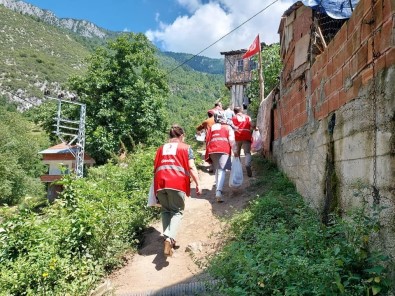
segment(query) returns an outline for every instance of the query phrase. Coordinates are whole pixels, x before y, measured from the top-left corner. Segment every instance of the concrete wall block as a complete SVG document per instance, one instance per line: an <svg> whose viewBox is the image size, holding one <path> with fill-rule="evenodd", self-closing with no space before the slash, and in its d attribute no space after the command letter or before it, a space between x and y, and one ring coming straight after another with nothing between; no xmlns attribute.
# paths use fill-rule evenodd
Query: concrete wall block
<svg viewBox="0 0 395 296"><path fill-rule="evenodd" d="M349 180L348 182L344 182L344 180L341 180L341 184L339 192L341 208L347 211L351 209L362 207L363 205L368 203L372 199L371 192L371 185L364 182L361 180L355 179L353 180Z"/></svg>
<svg viewBox="0 0 395 296"><path fill-rule="evenodd" d="M380 129L377 133L377 155L381 155L382 156L391 154L391 138L393 135L391 131L390 130L386 131L380 131Z"/></svg>
<svg viewBox="0 0 395 296"><path fill-rule="evenodd" d="M388 155L383 156L379 156L378 152L377 154L377 158L376 162L377 164L376 177L376 181L379 188L391 187L393 191L395 189L394 179L395 175L395 157L388 157ZM373 172L372 170L372 174L373 176Z"/></svg>
<svg viewBox="0 0 395 296"><path fill-rule="evenodd" d="M338 169L339 173L338 174L338 178L341 178L344 182L348 182L348 183L352 182L357 179L362 181L368 184L372 184L373 176L366 173L367 172L373 172L372 158L363 158L361 159L351 159L339 162L335 164Z"/></svg>
<svg viewBox="0 0 395 296"><path fill-rule="evenodd" d="M366 112L371 112L371 108L370 103L366 98L362 98L350 102L341 108L336 112L336 122L333 136L335 141L339 139L345 138L357 133L360 133L366 131L370 131L372 128L373 118Z"/></svg>
<svg viewBox="0 0 395 296"><path fill-rule="evenodd" d="M387 71L383 72L384 76L381 80L382 89L384 89L384 93L383 104L384 110L387 110L391 115L391 111L395 110L395 87L394 89L395 81L395 63L392 67L387 69ZM395 47L393 53L395 56Z"/></svg>
<svg viewBox="0 0 395 296"><path fill-rule="evenodd" d="M273 155L278 165L295 184L297 189L312 207L321 212L324 199L324 185L326 161L330 138L328 132L328 121L332 112L336 113L336 121L333 135L336 173L339 181L339 191L342 210L363 205L365 200L372 204L371 187L373 180L373 160L377 159L377 184L383 196L387 198L385 202L391 210L383 218L387 226L384 230L386 249L395 253L395 198L394 194L395 160L395 137L394 133L395 105L395 40L394 26L395 20L394 10L395 0L375 0L374 20L372 16L371 4L373 0L361 0L355 9L352 16L345 24L325 51L317 57L306 77L310 89L303 93L296 80L292 80L293 73L289 72L290 79L282 82L283 87L282 96L286 93L286 99L280 103L275 111L275 137ZM374 158L374 115L377 120L377 158ZM307 113L311 111L314 115L309 118L309 124L305 124L307 120ZM381 26L374 39L372 33L374 29ZM376 101L377 113L373 114L374 97ZM306 110L306 102L310 102L309 110ZM371 93L375 85L375 98ZM279 110L280 104L282 109L281 120ZM370 66L373 60L375 67Z"/></svg>
<svg viewBox="0 0 395 296"><path fill-rule="evenodd" d="M387 68L391 67L395 65L395 47L393 47L390 49L385 54L385 62Z"/></svg>
<svg viewBox="0 0 395 296"><path fill-rule="evenodd" d="M310 149L312 153L313 158L315 153L318 153L319 157L324 157L325 159L327 152L327 147L326 147L329 142L329 136L327 130L328 121L329 120L325 119L317 123L317 126L315 130L310 132L308 141L308 149ZM326 152L322 154L321 153L322 151ZM317 150L316 152L314 151Z"/></svg>
<svg viewBox="0 0 395 296"><path fill-rule="evenodd" d="M368 158L372 156L373 152L373 145L372 132L367 131L362 133L356 133L346 137L340 138L334 142L335 148L335 161L338 162L348 161L358 159Z"/></svg>

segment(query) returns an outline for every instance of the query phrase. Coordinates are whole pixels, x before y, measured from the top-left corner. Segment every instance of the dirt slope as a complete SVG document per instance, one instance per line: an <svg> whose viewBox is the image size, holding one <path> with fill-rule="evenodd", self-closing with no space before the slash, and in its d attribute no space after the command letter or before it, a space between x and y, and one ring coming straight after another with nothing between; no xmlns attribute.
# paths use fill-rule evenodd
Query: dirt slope
<svg viewBox="0 0 395 296"><path fill-rule="evenodd" d="M208 165L204 164L199 169L199 174L203 190L202 196L196 197L192 188L192 197L186 200L186 207L183 220L180 229L177 240L179 247L174 253L172 257L164 257L163 252L162 226L160 221L155 222L145 233L143 245L137 254L122 268L109 276L115 295L122 295L145 294L178 284L183 284L200 281L206 278L204 271L205 259L216 251L221 245L221 235L226 226L223 217L229 215L236 210L243 208L255 194L246 190L253 178L249 178L244 174L244 183L241 189L231 189L228 185L229 171L227 177L224 188L224 194L225 202L220 204L215 202L214 175L207 171Z"/></svg>

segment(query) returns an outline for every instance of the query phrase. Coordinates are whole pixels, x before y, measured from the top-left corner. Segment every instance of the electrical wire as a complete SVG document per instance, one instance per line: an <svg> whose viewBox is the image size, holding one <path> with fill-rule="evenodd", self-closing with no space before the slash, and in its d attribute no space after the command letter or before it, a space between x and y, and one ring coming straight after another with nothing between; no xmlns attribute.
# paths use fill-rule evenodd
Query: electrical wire
<svg viewBox="0 0 395 296"><path fill-rule="evenodd" d="M196 54L193 55L193 56L177 66L168 72L166 73L168 74L172 73L174 71L194 58L214 45L232 33L254 18L261 13L267 9L275 3L279 1L280 0L275 0L269 4L264 8L245 21L229 32L221 37L211 44Z"/></svg>

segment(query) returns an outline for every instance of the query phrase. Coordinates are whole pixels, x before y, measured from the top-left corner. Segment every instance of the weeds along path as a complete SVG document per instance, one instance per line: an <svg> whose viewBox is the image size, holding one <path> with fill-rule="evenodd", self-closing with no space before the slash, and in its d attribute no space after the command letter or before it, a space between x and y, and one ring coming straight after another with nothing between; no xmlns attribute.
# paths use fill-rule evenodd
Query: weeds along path
<svg viewBox="0 0 395 296"><path fill-rule="evenodd" d="M178 250L177 248L172 257L165 257L163 253L162 223L158 220L149 227L144 235L144 242L138 252L128 261L126 265L109 276L109 279L115 295L144 295L180 284L188 284L207 280L207 276L204 271L207 258L221 247L222 235L226 228L225 216L229 216L235 211L242 209L256 194L248 190L254 178L248 178L245 174L243 188L235 189L229 188L228 183L229 171L224 188L225 202L220 204L215 202L214 173L208 173L208 164L199 166L199 175L203 190L202 195L197 198L193 186L192 197L186 200L186 208L177 239Z"/></svg>

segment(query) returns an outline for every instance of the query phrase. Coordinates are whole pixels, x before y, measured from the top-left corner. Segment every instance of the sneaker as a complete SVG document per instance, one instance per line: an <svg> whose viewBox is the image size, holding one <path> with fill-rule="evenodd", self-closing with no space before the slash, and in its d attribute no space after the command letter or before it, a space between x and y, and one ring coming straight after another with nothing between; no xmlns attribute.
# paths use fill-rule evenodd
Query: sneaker
<svg viewBox="0 0 395 296"><path fill-rule="evenodd" d="M222 203L224 201L222 197L222 191L218 190L216 192L216 200L218 203Z"/></svg>
<svg viewBox="0 0 395 296"><path fill-rule="evenodd" d="M252 177L252 171L250 166L246 166L247 175L248 177Z"/></svg>
<svg viewBox="0 0 395 296"><path fill-rule="evenodd" d="M167 256L172 256L173 252L172 248L172 244L170 238L167 238L164 242L164 255Z"/></svg>

